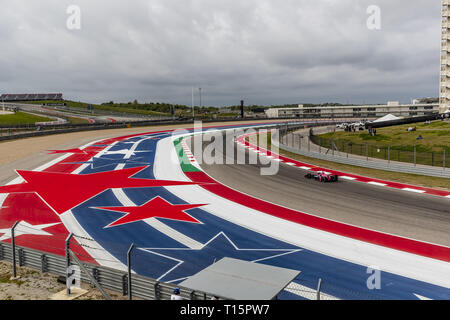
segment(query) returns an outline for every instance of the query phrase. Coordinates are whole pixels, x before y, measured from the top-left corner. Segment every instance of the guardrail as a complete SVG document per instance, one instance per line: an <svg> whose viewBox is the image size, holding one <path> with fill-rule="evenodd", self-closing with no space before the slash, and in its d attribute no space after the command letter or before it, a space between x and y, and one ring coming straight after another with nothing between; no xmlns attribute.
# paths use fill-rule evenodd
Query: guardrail
<svg viewBox="0 0 450 320"><path fill-rule="evenodd" d="M187 120L156 120L150 121L128 122L103 123L101 124L75 124L57 125L37 128L33 125L19 126L0 126L0 129L5 129L9 131L4 135L0 132L0 141L11 140L23 138L34 137L57 134L77 132L127 128L134 127L156 126L171 125L193 124L193 119ZM244 122L259 121L263 120L268 121L272 120L275 121L281 121L277 118L266 119L256 118L243 118L238 119L228 119L206 120L202 120L203 123L210 124L221 122L225 123L228 122ZM13 133L12 130L21 130L19 129L35 130L35 131L23 133ZM301 120L295 119L291 119L291 121L285 120L289 123L297 123ZM323 123L316 120L312 123Z"/></svg>
<svg viewBox="0 0 450 320"><path fill-rule="evenodd" d="M15 255L19 266L27 267L39 270L43 273L49 273L65 277L67 276L67 259L64 257L35 250L17 246L15 248ZM160 282L154 279L135 274L132 274L131 278L132 288L132 296L138 298L149 300L169 300L174 288L179 286L173 284ZM122 293L124 296L128 295L128 276L127 272L83 262L84 267L102 288ZM186 288L180 287L182 297L187 300L206 300L210 299L214 296L207 293L196 291ZM4 260L13 261L13 248L11 244L4 243L0 243L0 260ZM81 281L88 283L92 282L89 276L82 270L81 275Z"/></svg>
<svg viewBox="0 0 450 320"><path fill-rule="evenodd" d="M416 165L416 166L403 163L373 159L367 156L365 159L351 158L349 153L343 153L338 151L334 148L325 148L315 145L309 138L309 134L305 134L302 139L297 135L290 134L289 136L285 133L280 133L281 137L279 145L274 136L272 139L272 143L282 149L292 153L308 157L333 162L374 169L396 172L445 178L450 178L450 170L446 169L445 166L441 168L436 167ZM319 151L313 151L313 149L317 149Z"/></svg>

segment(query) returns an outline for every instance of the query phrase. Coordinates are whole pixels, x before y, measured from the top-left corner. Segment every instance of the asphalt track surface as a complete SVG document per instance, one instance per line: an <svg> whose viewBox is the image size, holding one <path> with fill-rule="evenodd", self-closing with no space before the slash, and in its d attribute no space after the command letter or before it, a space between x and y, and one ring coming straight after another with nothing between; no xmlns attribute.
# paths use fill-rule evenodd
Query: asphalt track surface
<svg viewBox="0 0 450 320"><path fill-rule="evenodd" d="M446 246L450 246L450 212L449 199L429 195L410 193L404 191L380 187L352 181L340 181L336 183L322 183L304 178L306 171L301 169L284 164L280 164L278 174L270 176L262 176L259 171L264 164L227 164L226 158L233 159L233 163L237 163L238 153L246 152L246 163L249 158L248 151L236 145L233 138L224 136L224 146L232 144L235 152L229 156L224 152L220 152L225 164L201 165L203 170L216 180L232 188L258 198L299 211L353 225L404 237Z"/></svg>

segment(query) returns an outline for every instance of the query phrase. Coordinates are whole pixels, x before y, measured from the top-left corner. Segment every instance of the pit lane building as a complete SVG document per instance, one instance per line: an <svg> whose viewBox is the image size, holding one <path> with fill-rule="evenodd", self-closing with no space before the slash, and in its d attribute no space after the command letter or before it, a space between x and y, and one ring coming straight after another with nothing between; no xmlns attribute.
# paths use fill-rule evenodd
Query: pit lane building
<svg viewBox="0 0 450 320"><path fill-rule="evenodd" d="M440 113L443 113L450 109L450 0L442 0L442 28L441 35L442 33L441 42L441 61L440 84Z"/></svg>
<svg viewBox="0 0 450 320"><path fill-rule="evenodd" d="M272 118L378 118L390 114L399 117L405 117L431 115L439 113L439 103L423 103L421 99L417 99L413 104L407 104L403 105L398 102L389 102L385 105L337 106L305 107L304 105L300 105L296 108L273 108L265 110L267 117Z"/></svg>

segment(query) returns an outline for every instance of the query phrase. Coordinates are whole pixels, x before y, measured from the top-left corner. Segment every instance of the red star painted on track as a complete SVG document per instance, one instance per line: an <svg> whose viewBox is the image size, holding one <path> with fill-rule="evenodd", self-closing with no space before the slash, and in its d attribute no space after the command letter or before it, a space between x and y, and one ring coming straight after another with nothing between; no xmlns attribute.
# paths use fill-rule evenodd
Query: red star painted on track
<svg viewBox="0 0 450 320"><path fill-rule="evenodd" d="M155 217L156 218L161 218L196 223L200 223L200 222L183 211L207 205L204 204L173 205L162 198L158 196L141 206L133 207L96 207L99 209L126 213L126 215L111 223L106 228L122 225L147 219Z"/></svg>
<svg viewBox="0 0 450 320"><path fill-rule="evenodd" d="M156 180L137 178L130 178L147 167L128 168L127 169L105 172L83 175L27 171L16 171L26 182L21 184L12 185L0 187L0 193L37 193L47 205L53 209L56 213L61 214L75 207L108 189L117 188L141 188L182 185L193 185L199 183L162 180Z"/></svg>

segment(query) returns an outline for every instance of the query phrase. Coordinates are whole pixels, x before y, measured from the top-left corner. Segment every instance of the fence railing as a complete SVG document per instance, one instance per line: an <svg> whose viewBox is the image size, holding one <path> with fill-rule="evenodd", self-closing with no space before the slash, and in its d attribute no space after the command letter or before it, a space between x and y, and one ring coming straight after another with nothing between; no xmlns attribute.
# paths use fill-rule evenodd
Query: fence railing
<svg viewBox="0 0 450 320"><path fill-rule="evenodd" d="M426 152L418 151L417 147L413 147L413 150L404 150L397 147L388 145L364 144L359 144L344 140L337 140L326 138L316 135L310 136L311 142L324 148L329 149L342 154L351 154L363 157L374 158L390 161L403 162L418 165L425 165L446 168L450 168L450 152L444 148L440 151L432 151Z"/></svg>
<svg viewBox="0 0 450 320"><path fill-rule="evenodd" d="M80 262L84 265L81 274L81 281L93 284L91 278L93 277L102 288L122 293L123 296L130 295L134 297L149 300L170 300L170 297L175 287L179 287L183 298L187 300L209 300L214 296L208 293L196 291L178 286L174 284L161 282L154 279L132 273L131 278L132 292L128 292L128 272L84 262ZM19 267L28 267L34 269L39 270L43 273L50 273L59 276L67 277L67 257L56 255L18 246L13 251L13 245L6 243L0 243L0 260L12 261L14 270L17 263ZM75 259L71 258L69 264L76 265ZM89 272L90 276L85 271ZM219 297L219 299L226 299Z"/></svg>

